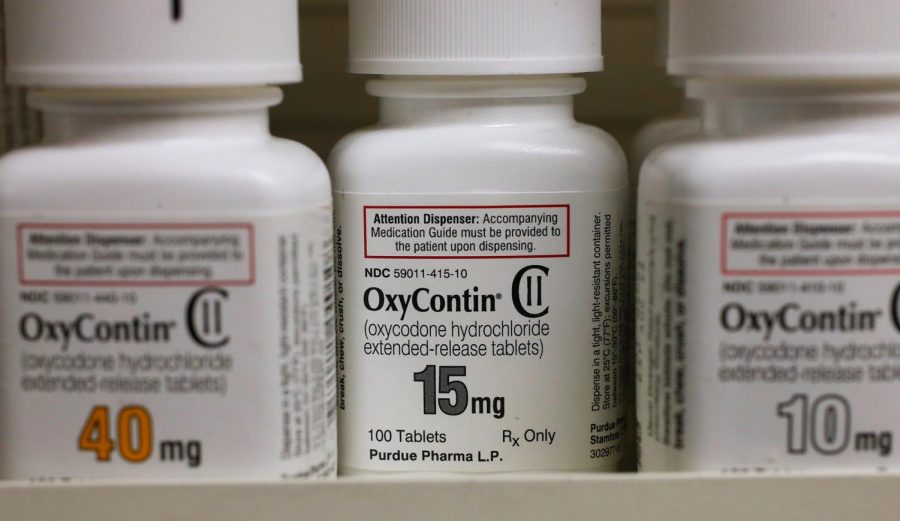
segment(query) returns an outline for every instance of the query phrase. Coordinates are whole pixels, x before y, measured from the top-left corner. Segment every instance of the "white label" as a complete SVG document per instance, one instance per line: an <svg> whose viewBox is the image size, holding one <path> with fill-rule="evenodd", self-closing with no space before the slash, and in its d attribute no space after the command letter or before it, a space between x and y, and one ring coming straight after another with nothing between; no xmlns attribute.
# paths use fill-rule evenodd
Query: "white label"
<svg viewBox="0 0 900 521"><path fill-rule="evenodd" d="M0 476L5 479L147 477L249 477L266 478L334 475L336 427L333 322L333 280L330 206L324 205L314 210L274 215L257 214L160 222L135 216L114 221L58 215L5 215L0 218L0 389Z"/></svg>
<svg viewBox="0 0 900 521"><path fill-rule="evenodd" d="M900 425L894 402L900 386L900 212L836 206L792 207L791 211L765 206L728 209L707 206L647 204L641 219L639 256L638 329L638 375L641 464L644 470L788 471L818 469L876 469L893 465L893 438Z"/></svg>
<svg viewBox="0 0 900 521"><path fill-rule="evenodd" d="M341 467L346 471L492 471L613 469L622 453L622 433L626 422L621 367L621 287L624 267L623 228L624 191L596 194L382 195L337 194L338 407L341 424Z"/></svg>

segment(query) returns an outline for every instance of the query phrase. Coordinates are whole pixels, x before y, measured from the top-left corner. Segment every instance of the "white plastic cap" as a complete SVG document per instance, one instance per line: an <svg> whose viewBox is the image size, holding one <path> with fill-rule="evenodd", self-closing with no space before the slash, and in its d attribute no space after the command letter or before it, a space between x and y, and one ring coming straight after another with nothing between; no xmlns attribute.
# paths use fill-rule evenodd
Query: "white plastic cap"
<svg viewBox="0 0 900 521"><path fill-rule="evenodd" d="M397 75L513 75L577 73L603 70L601 38L601 0L350 0L350 72L366 74Z"/></svg>
<svg viewBox="0 0 900 521"><path fill-rule="evenodd" d="M5 0L7 37L7 82L19 85L54 87L222 86L275 84L299 81L302 77L299 54L298 11L297 0Z"/></svg>
<svg viewBox="0 0 900 521"><path fill-rule="evenodd" d="M685 76L811 78L857 78L900 77L900 0L671 0L669 73Z"/></svg>

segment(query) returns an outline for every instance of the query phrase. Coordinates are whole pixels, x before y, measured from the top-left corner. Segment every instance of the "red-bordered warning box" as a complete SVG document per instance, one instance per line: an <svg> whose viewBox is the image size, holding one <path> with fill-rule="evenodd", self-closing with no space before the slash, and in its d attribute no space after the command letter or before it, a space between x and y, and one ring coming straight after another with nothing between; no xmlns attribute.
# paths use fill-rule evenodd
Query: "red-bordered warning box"
<svg viewBox="0 0 900 521"><path fill-rule="evenodd" d="M880 221L889 224L896 220L896 227L900 227L900 211L864 211L860 212L744 212L724 214L721 219L720 262L721 274L729 276L852 276L895 275L900 274L900 265L880 268L841 267L831 268L766 268L742 266L735 260L736 254L729 255L732 225L736 221L768 221L790 225L799 221L811 221L825 223L835 223L839 221L856 221L856 225L863 221L875 222ZM857 234L858 239L866 240L874 238L868 236ZM874 251L866 251L874 255ZM900 239L898 234L894 239ZM791 237L794 241L797 237Z"/></svg>
<svg viewBox="0 0 900 521"><path fill-rule="evenodd" d="M432 259L437 260L464 259L515 259L538 258L560 258L571 257L571 205L560 204L558 205L488 205L466 206L365 206L363 210L363 244L366 259ZM505 213L511 215L517 213L533 212L537 210L545 210L558 217L555 228L559 229L561 223L565 230L559 230L559 235L551 237L516 237L512 240L539 242L545 243L536 247L534 252L508 254L497 254L493 252L467 251L433 254L386 252L386 248L379 249L373 246L374 240L370 238L370 215L375 212L381 212L411 214L439 213L451 216L461 216L491 212ZM469 242L474 242L478 244L482 241L490 242L490 237L483 238L467 238ZM420 220L415 227L428 226ZM477 226L485 226L480 217ZM500 237L498 242L508 241L508 238ZM542 223L537 226L544 226L549 223ZM443 238L437 238L437 243Z"/></svg>
<svg viewBox="0 0 900 521"><path fill-rule="evenodd" d="M256 284L256 245L255 228L252 223L29 223L22 223L17 226L17 245L18 277L21 285L31 286L80 287L194 287L207 285L228 286L250 286ZM242 259L230 263L227 267L212 265L209 271L221 276L197 278L186 277L174 279L149 277L130 279L123 279L112 276L101 278L47 275L55 261L54 271L71 264L71 268L82 268L94 261L87 258L81 259L79 248L88 249L88 245L78 242L61 246L59 250L67 250L66 255L79 257L72 263L63 260L43 260L40 254L29 255L28 247L52 251L55 243L65 243L65 235L69 234L74 239L85 238L93 231L100 237L118 232L156 232L174 237L188 235L191 231L206 234L217 231L228 233L238 241ZM59 234L61 238L35 241L32 235L38 233L46 235ZM123 250L128 254L135 250L125 246ZM95 264L104 265L102 259ZM146 262L147 267L154 262ZM134 266L140 265L139 260Z"/></svg>

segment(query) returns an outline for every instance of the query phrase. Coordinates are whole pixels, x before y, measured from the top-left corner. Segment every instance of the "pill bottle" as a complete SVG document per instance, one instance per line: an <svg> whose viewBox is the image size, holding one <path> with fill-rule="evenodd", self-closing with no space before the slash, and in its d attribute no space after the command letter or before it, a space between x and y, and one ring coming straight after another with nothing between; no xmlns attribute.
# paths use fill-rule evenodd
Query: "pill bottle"
<svg viewBox="0 0 900 521"><path fill-rule="evenodd" d="M661 146L698 133L701 127L699 115L699 105L696 101L685 98L680 101L676 112L667 114L652 120L639 130L631 143L629 159L630 192L629 237L629 260L626 295L629 299L627 340L632 349L625 352L633 355L634 335L634 269L637 226L637 198L641 166L653 151ZM669 22L668 11L669 0L656 0L656 25L657 39L655 63L661 69L665 69L668 53L668 28ZM632 428L628 433L630 442L627 446L626 455L628 470L633 470L636 463L636 431ZM626 355L625 359L628 363L630 415L635 416L633 381L635 372L634 357ZM684 84L683 80L674 80L674 85L679 91L683 90Z"/></svg>
<svg viewBox="0 0 900 521"><path fill-rule="evenodd" d="M864 471L897 467L891 443L900 421L894 397L900 390L900 255L900 147L900 5L888 0L789 2L779 0L673 0L669 72L687 79L688 95L703 103L703 133L695 139L667 146L651 156L641 172L638 262L638 418L642 470L737 472Z"/></svg>
<svg viewBox="0 0 900 521"><path fill-rule="evenodd" d="M335 473L336 430L334 405L331 183L323 163L307 148L269 135L267 109L282 100L279 89L266 86L300 80L296 1L189 0L176 2L7 0L8 82L34 88L29 101L44 114L45 142L6 155L0 166L0 479L105 478L273 478L329 475Z"/></svg>
<svg viewBox="0 0 900 521"><path fill-rule="evenodd" d="M572 97L586 89L586 81L574 74L601 70L600 2L596 0L379 0L350 1L350 71L382 76L368 83L368 92L380 99L381 117L377 125L344 138L330 157L335 186L338 349L339 473L411 472L612 471L621 457L625 415L621 360L623 248L628 191L627 168L621 148L603 131L574 121Z"/></svg>

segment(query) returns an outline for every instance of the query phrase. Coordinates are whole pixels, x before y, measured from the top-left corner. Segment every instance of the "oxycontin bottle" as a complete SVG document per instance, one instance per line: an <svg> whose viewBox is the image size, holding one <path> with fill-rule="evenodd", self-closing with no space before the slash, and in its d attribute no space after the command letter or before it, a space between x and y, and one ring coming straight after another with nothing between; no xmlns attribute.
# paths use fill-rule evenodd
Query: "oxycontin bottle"
<svg viewBox="0 0 900 521"><path fill-rule="evenodd" d="M621 149L606 133L573 120L573 96L585 90L585 81L571 74L602 69L599 0L352 0L350 6L352 72L385 76L368 84L368 91L381 99L381 122L344 139L331 157L335 187L341 472L441 471L612 470L621 456L624 416L621 358L623 241L628 192L626 166Z"/></svg>
<svg viewBox="0 0 900 521"><path fill-rule="evenodd" d="M322 476L334 473L336 442L334 400L330 183L323 163L304 146L270 137L267 109L281 100L280 90L263 85L300 80L296 1L189 0L177 2L6 0L10 83L43 88L31 94L31 104L44 112L46 142L5 156L0 168L0 478L274 477Z"/></svg>
<svg viewBox="0 0 900 521"><path fill-rule="evenodd" d="M641 465L644 470L774 471L811 470L870 470L896 467L892 440L900 426L895 396L900 390L900 254L900 32L900 6L889 0L787 2L780 0L673 0L669 71L687 78L688 94L703 102L704 126L702 137L666 147L650 157L641 174L638 264L638 393Z"/></svg>
<svg viewBox="0 0 900 521"><path fill-rule="evenodd" d="M629 391L629 414L634 415L635 411L633 376L635 372L633 351L635 322L633 314L634 310L634 271L637 224L637 200L640 170L644 162L652 152L661 146L699 133L701 126L699 115L699 104L693 100L685 99L675 113L650 121L636 134L630 148L629 165L630 187L629 242L627 292L629 307L626 314L628 318L628 339L632 350L627 351ZM656 66L665 67L668 54L669 0L656 0L656 27L658 36L655 59ZM631 470L636 463L636 450L634 422L631 422L628 434L630 441L626 453ZM675 82L679 88L683 88L683 80Z"/></svg>

